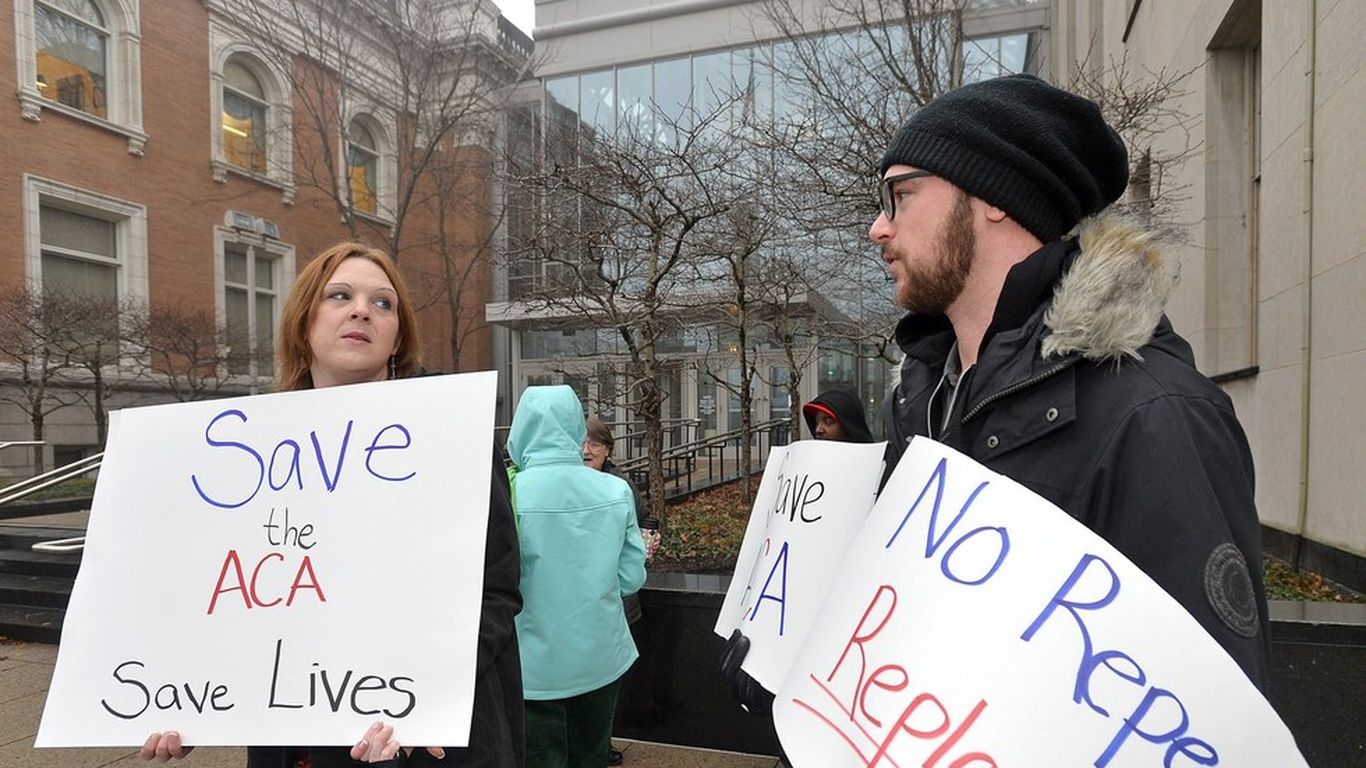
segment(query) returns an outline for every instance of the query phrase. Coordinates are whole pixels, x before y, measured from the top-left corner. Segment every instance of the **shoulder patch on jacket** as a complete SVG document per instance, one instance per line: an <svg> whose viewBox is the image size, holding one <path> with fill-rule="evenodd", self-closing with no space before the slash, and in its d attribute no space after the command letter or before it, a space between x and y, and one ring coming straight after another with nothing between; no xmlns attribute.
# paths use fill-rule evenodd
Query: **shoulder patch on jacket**
<svg viewBox="0 0 1366 768"><path fill-rule="evenodd" d="M1230 542L1225 542L1214 549L1206 563L1204 571L1205 590L1208 601L1221 621L1231 630L1240 636L1251 638L1258 634L1259 622L1255 594L1245 558L1237 546Z"/></svg>

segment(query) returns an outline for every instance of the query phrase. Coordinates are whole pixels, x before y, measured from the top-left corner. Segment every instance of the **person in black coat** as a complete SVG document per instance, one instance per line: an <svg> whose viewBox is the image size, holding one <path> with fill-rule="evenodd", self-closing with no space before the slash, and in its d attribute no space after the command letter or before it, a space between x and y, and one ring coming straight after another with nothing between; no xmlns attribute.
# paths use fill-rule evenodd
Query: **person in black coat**
<svg viewBox="0 0 1366 768"><path fill-rule="evenodd" d="M888 477L915 436L934 438L1041 495L1112 544L1179 602L1262 690L1268 685L1270 644L1251 451L1228 396L1196 369L1192 352L1164 315L1165 302L1176 281L1178 260L1165 254L1157 234L1105 209L1125 192L1128 180L1127 150L1094 103L1024 74L964 85L917 110L895 134L879 165L878 197L881 210L868 231L896 283L896 302L908 311L895 330L903 354L898 383L884 404ZM765 694L737 670L745 652L743 638L733 638L723 664L742 703L748 695L763 707Z"/></svg>
<svg viewBox="0 0 1366 768"><path fill-rule="evenodd" d="M862 404L856 395L844 390L837 389L824 392L801 407L811 436L817 440L825 439L843 442L870 443L874 441L866 420Z"/></svg>
<svg viewBox="0 0 1366 768"><path fill-rule="evenodd" d="M895 330L904 357L897 386L884 405L889 474L914 436L930 436L1038 493L1108 541L1175 598L1236 661L1254 684L1265 689L1269 673L1269 636L1251 453L1228 396L1196 369L1191 349L1162 313L1180 266L1153 231L1104 209L1124 194L1128 179L1127 149L1095 104L1025 74L970 84L935 100L912 115L894 137L880 164L880 212L869 232L896 282L896 301L908 311Z"/></svg>

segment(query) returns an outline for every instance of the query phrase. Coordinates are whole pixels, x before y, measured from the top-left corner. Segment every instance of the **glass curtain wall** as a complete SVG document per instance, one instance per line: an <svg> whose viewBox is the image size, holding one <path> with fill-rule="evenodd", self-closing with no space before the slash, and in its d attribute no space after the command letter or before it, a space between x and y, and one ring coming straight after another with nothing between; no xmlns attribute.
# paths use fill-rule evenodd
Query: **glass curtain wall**
<svg viewBox="0 0 1366 768"><path fill-rule="evenodd" d="M702 121L724 131L753 120L792 118L815 107L814 99L772 74L796 66L792 43L778 42L707 52L546 78L540 120L521 118L521 133L542 137L548 162L571 162L576 143L592 136L627 136L664 145L677 140L678 130ZM630 419L619 337L612 329L522 330L522 375L525 384L556 381L580 388L586 406L604 418ZM692 361L691 365L670 368L660 382L666 391L665 418L697 419L699 437L738 428L739 400L706 372L712 369L724 380L738 385L738 370L727 356L723 330L699 327L683 329L678 338L661 340L659 349ZM889 380L889 364L879 359L867 359L852 345L824 344L802 387L816 392L838 386L860 393L872 426L877 429L876 411ZM964 41L961 53L965 82L1037 68L1042 31L1014 32ZM770 376L767 385L756 379L756 420L786 416L789 407L787 390L781 385L792 374L774 353L757 350L759 366ZM510 299L554 279L540 264L520 259L509 268ZM566 195L544 199L545 216L562 217L561 225L582 220L582 202ZM830 43L858 51L859 41L847 34L831 34ZM994 8L1018 5L1022 0L977 0Z"/></svg>

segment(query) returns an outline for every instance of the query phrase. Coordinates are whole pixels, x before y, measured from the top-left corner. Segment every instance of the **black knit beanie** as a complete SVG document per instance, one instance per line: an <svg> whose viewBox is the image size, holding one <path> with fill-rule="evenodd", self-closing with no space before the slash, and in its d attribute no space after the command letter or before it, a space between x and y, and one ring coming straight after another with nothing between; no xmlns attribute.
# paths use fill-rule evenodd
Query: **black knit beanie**
<svg viewBox="0 0 1366 768"><path fill-rule="evenodd" d="M1123 194L1128 180L1127 150L1117 133L1103 120L1098 104L1029 75L1011 75L967 85L949 92L917 110L896 133L880 164L879 177L894 163L929 171L1001 210L1045 243L1061 238L1084 217L1098 212Z"/></svg>

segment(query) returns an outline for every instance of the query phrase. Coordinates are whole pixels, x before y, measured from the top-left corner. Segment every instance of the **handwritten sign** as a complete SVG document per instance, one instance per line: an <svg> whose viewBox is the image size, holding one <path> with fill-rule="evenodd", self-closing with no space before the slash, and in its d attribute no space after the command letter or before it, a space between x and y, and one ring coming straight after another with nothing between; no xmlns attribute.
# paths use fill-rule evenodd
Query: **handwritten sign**
<svg viewBox="0 0 1366 768"><path fill-rule="evenodd" d="M1031 492L936 443L916 438L864 524L774 705L778 733L795 767L920 766L927 768L984 768L992 766L1304 766L1289 731L1237 665L1179 604L1107 543Z"/></svg>
<svg viewBox="0 0 1366 768"><path fill-rule="evenodd" d="M814 620L837 567L861 527L877 490L885 444L857 444L822 441L803 441L772 450L753 507L733 579L714 630L725 638L737 627L751 640L751 648L741 668L772 691L778 688Z"/></svg>
<svg viewBox="0 0 1366 768"><path fill-rule="evenodd" d="M179 729L186 743L201 745L350 745L376 720L391 722L403 744L464 745L468 739L480 608L496 376L492 372L387 382L232 399L141 408L114 413L91 516L83 563L72 596L36 746L139 746L151 731Z"/></svg>

